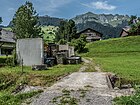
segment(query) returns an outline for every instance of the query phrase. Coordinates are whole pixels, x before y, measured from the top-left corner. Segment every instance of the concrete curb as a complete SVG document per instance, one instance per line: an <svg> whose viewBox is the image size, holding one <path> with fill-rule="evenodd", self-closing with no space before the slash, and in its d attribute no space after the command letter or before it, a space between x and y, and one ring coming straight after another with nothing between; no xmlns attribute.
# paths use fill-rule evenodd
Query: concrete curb
<svg viewBox="0 0 140 105"><path fill-rule="evenodd" d="M113 89L113 87L110 79L108 75L106 75L107 83L109 88L112 89Z"/></svg>

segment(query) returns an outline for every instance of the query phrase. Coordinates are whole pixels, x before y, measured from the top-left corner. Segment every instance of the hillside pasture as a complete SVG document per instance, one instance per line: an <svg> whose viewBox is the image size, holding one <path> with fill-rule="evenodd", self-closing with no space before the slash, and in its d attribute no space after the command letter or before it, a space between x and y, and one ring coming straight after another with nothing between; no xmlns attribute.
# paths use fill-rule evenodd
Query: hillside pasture
<svg viewBox="0 0 140 105"><path fill-rule="evenodd" d="M134 37L119 38L106 40L100 41L95 42L87 44L86 48L90 49L89 50L89 52L82 54L83 56L92 58L96 63L100 65L103 71L108 72L112 72L116 74L122 78L122 84L129 84L127 83L136 84L140 84L140 48L140 36L132 36Z"/></svg>

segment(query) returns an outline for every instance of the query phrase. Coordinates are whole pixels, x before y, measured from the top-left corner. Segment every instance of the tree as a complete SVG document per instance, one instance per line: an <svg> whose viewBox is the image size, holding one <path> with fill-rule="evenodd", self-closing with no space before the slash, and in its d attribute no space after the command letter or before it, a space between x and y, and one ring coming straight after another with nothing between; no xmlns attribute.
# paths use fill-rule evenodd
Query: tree
<svg viewBox="0 0 140 105"><path fill-rule="evenodd" d="M63 39L67 41L67 42L71 42L72 39L74 39L77 31L75 23L71 18L69 21L61 21L60 24L58 32L56 36L56 40L57 42L61 39Z"/></svg>
<svg viewBox="0 0 140 105"><path fill-rule="evenodd" d="M78 52L78 53L82 53L80 52L84 51L85 46L87 42L86 39L86 35L81 34L83 35L79 36L81 37L77 39L73 39L70 44L70 45L74 46L74 50Z"/></svg>
<svg viewBox="0 0 140 105"><path fill-rule="evenodd" d="M38 17L35 10L34 9L33 4L30 2L26 2L25 4L18 8L18 9L15 15L14 16L13 21L12 19L13 25L12 29L15 34L17 39L24 38L37 38L42 36L41 31L41 27L38 26Z"/></svg>
<svg viewBox="0 0 140 105"><path fill-rule="evenodd" d="M140 33L140 17L135 16L131 16L129 23L129 24L131 27L130 31L129 31L131 35L139 35Z"/></svg>
<svg viewBox="0 0 140 105"><path fill-rule="evenodd" d="M58 43L60 39L64 39L66 32L65 30L67 22L65 21L61 21L60 24L58 31L56 34L56 40Z"/></svg>
<svg viewBox="0 0 140 105"><path fill-rule="evenodd" d="M0 25L2 22L2 17L0 17ZM2 28L0 28L0 35L3 34L1 32ZM0 37L0 38L1 38L2 37Z"/></svg>
<svg viewBox="0 0 140 105"><path fill-rule="evenodd" d="M77 31L75 23L72 19L70 19L67 24L67 29L66 27L67 35L66 33L67 36L65 40L67 39L69 42L74 38L75 38L76 33Z"/></svg>
<svg viewBox="0 0 140 105"><path fill-rule="evenodd" d="M128 25L132 25L136 23L137 21L137 16L135 16L131 15L130 20L128 23L130 24Z"/></svg>

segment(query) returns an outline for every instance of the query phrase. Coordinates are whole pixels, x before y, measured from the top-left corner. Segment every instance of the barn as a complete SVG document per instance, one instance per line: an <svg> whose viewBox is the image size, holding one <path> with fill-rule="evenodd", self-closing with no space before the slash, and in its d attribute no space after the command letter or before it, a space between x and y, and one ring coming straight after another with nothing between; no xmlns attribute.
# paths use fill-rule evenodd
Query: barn
<svg viewBox="0 0 140 105"><path fill-rule="evenodd" d="M86 38L87 42L92 42L97 41L102 39L103 34L93 29L89 28L88 28L84 30L79 32L78 34L77 32L77 36L80 37L80 35L83 35L81 34L86 35Z"/></svg>

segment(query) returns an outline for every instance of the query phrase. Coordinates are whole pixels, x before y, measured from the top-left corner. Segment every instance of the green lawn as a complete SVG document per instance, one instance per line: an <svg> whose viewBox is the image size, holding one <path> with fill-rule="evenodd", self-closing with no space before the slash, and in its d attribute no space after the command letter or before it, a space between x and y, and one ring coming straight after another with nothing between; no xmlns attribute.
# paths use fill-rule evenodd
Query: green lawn
<svg viewBox="0 0 140 105"><path fill-rule="evenodd" d="M59 65L52 67L47 70L37 71L33 71L32 72L31 67L24 67L23 71L25 72L22 75L21 72L21 68L20 66L14 67L8 67L8 66L0 68L0 101L1 105L20 105L21 102L28 98L33 96L34 95L38 94L41 91L37 92L31 92L26 94L12 95L10 94L20 85L26 85L24 84L31 86L50 86L65 76L73 72L74 72L78 71L81 66L81 64L77 65ZM18 98L21 97L23 98Z"/></svg>
<svg viewBox="0 0 140 105"><path fill-rule="evenodd" d="M49 86L55 82L61 77L65 76L73 72L74 72L78 71L81 65L81 64L78 65L59 65L52 67L48 68L48 70L36 71L31 70L31 67L23 67L23 71L25 72L21 75L21 68L20 66L16 67L6 67L8 66L0 68L0 76L1 74L0 79L1 79L0 83L3 83L1 82L6 81L6 77L8 82L9 78L15 79L19 79L18 80L13 82L17 82L20 81L20 78L22 83L23 81L30 85L35 85L46 86L50 85ZM5 78L5 80L3 79L1 78Z"/></svg>
<svg viewBox="0 0 140 105"><path fill-rule="evenodd" d="M95 60L98 65L99 63L103 71L112 72L117 74L121 77L123 78L122 83L133 83L131 84L139 83L140 85L140 36L134 36L132 37L120 38L105 40L87 44L86 48L90 49L89 50L89 52L82 54L83 56L93 58L93 60Z"/></svg>
<svg viewBox="0 0 140 105"><path fill-rule="evenodd" d="M83 56L91 58L94 60L96 64L99 64L103 71L108 72L112 72L116 74L122 78L121 83L122 84L126 84L131 83L134 87L137 83L137 85L140 85L140 36L134 36L132 37L120 38L105 40L87 44L86 48L90 51L89 52L81 54ZM140 105L140 88L137 88L137 90L136 94L130 96L126 96L118 97L114 99L114 105Z"/></svg>

